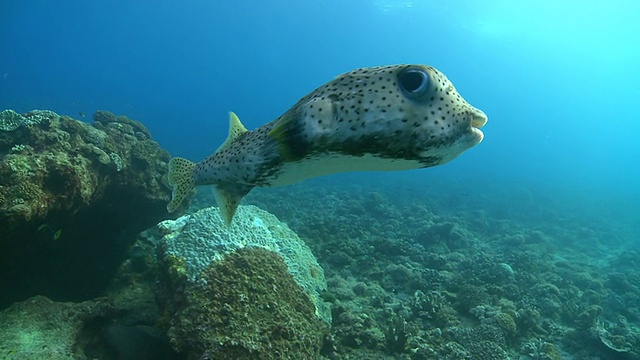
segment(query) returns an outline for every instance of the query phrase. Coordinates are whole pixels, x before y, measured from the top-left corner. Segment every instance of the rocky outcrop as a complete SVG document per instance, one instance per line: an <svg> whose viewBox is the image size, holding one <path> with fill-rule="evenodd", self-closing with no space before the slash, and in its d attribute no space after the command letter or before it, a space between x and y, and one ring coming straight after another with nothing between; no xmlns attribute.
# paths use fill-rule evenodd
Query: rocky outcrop
<svg viewBox="0 0 640 360"><path fill-rule="evenodd" d="M47 111L36 110L22 115L9 110L0 112L0 284L0 308L35 295L44 295L56 300L77 301L89 299L101 293L123 259L129 246L139 232L168 217L165 207L171 194L164 180L170 155L157 144L143 125L126 117L100 111L95 114L93 125Z"/></svg>

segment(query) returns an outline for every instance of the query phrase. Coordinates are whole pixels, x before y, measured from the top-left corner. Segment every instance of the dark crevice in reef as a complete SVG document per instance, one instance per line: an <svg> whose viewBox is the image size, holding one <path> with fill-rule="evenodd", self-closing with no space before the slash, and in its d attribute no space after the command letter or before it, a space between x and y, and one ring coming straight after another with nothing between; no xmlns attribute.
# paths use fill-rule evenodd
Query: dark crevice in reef
<svg viewBox="0 0 640 360"><path fill-rule="evenodd" d="M109 196L109 203L95 204L90 208L80 210L71 217L51 214L46 223L32 223L31 226L19 228L7 237L14 241L6 241L0 244L0 281L3 285L0 289L0 308L4 308L14 302L23 300L35 295L43 295L55 301L83 301L102 295L104 290L127 255L129 248L143 227L131 223L130 218L136 218L143 223L150 223L150 219L140 219L140 214L134 213L135 207L119 210L110 204L130 198L132 194Z"/></svg>

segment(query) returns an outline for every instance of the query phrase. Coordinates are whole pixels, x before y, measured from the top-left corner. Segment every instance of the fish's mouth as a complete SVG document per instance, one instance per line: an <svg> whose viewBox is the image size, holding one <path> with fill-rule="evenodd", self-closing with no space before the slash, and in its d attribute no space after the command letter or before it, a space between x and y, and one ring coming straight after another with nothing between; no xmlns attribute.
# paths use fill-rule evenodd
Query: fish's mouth
<svg viewBox="0 0 640 360"><path fill-rule="evenodd" d="M488 119L485 113L478 109L474 109L471 113L471 119L470 126L471 130L477 138L478 143L482 141L484 137L483 133L480 129L486 124Z"/></svg>

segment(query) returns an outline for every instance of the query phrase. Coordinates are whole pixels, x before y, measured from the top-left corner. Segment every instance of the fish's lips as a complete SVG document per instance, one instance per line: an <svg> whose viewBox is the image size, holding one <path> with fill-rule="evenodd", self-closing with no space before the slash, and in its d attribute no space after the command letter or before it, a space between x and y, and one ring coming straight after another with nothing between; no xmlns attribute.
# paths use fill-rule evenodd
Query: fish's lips
<svg viewBox="0 0 640 360"><path fill-rule="evenodd" d="M485 113L478 109L474 109L470 114L471 121L470 122L470 129L477 139L477 143L480 143L484 137L484 133L480 129L487 123L488 119Z"/></svg>
<svg viewBox="0 0 640 360"><path fill-rule="evenodd" d="M472 112L471 126L478 129L481 128L487 123L488 119L485 113L482 111L478 109L474 109L474 112Z"/></svg>

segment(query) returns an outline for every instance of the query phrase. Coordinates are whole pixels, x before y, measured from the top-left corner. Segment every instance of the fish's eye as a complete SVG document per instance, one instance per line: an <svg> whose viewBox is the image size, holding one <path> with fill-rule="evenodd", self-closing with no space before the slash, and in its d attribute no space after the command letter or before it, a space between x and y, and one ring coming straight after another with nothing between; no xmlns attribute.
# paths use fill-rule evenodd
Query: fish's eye
<svg viewBox="0 0 640 360"><path fill-rule="evenodd" d="M423 70L414 68L410 68L403 71L398 75L398 81L399 85L406 95L413 97L417 97L423 95L429 87L429 77L427 73Z"/></svg>

